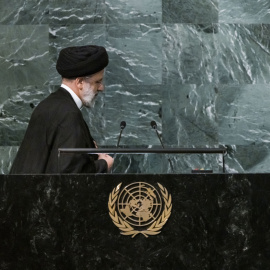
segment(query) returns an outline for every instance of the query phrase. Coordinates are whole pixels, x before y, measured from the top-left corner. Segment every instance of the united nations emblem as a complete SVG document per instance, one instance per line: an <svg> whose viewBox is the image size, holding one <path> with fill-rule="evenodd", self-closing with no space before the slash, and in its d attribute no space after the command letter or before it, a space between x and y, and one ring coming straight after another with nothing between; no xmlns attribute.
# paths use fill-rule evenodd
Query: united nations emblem
<svg viewBox="0 0 270 270"><path fill-rule="evenodd" d="M171 213L172 207L172 202L171 195L169 195L167 189L158 183L159 191L153 186L144 182L136 182L126 186L121 191L121 183L113 189L109 196L108 207L110 216L113 222L120 230L122 235L131 235L132 238L141 233L146 237L149 235L156 235L160 233L162 228L167 221Z"/></svg>

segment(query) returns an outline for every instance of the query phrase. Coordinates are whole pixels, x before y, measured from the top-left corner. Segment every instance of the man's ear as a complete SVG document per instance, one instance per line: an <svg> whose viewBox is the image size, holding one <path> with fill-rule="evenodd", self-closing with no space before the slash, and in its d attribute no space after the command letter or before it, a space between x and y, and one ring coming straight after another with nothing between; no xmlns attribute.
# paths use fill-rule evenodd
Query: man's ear
<svg viewBox="0 0 270 270"><path fill-rule="evenodd" d="M83 77L77 77L75 80L76 87L80 90L82 90L83 86Z"/></svg>

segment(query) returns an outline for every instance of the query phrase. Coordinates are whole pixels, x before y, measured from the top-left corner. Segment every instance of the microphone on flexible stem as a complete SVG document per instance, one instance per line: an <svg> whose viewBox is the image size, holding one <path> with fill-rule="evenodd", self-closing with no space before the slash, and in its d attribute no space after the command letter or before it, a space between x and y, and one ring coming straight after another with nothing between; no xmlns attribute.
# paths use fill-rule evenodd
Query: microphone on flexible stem
<svg viewBox="0 0 270 270"><path fill-rule="evenodd" d="M118 141L116 147L117 149L119 146L120 141L123 130L126 126L126 122L125 121L121 121L120 126L120 133L118 139ZM116 154L115 152L112 156L114 158ZM113 171L113 166L111 169L111 174Z"/></svg>
<svg viewBox="0 0 270 270"><path fill-rule="evenodd" d="M157 130L157 125L155 121L151 121L151 123L150 123L153 129L155 130L157 135L159 139L163 149L165 148L162 141L160 136Z"/></svg>
<svg viewBox="0 0 270 270"><path fill-rule="evenodd" d="M165 148L162 141L160 136L157 130L157 125L155 121L151 121L151 123L150 123L152 128L155 130L157 135L159 139L163 149ZM168 159L172 172L174 172L173 166L170 158L168 158Z"/></svg>
<svg viewBox="0 0 270 270"><path fill-rule="evenodd" d="M120 126L120 130L121 128L118 140L116 148L117 147L118 149L120 141L123 129L126 127L126 122L125 121L121 121Z"/></svg>

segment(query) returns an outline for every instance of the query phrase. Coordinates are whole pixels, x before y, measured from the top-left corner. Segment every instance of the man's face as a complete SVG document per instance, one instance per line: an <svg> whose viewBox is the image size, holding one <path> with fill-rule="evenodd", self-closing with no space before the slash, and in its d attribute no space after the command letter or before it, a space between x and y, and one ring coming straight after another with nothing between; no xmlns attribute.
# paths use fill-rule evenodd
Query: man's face
<svg viewBox="0 0 270 270"><path fill-rule="evenodd" d="M80 97L84 106L89 107L93 107L95 100L96 96L97 96L99 91L103 91L104 90L104 86L102 82L104 74L104 70L101 71L92 75L88 77L85 77L83 81L83 88L80 94Z"/></svg>

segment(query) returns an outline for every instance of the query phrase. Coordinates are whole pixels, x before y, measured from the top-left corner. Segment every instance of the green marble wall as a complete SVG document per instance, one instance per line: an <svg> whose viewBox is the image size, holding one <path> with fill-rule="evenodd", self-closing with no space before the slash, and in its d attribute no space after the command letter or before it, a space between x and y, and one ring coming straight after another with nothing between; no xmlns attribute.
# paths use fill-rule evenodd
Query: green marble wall
<svg viewBox="0 0 270 270"><path fill-rule="evenodd" d="M55 69L55 62L60 49L67 46L91 44L103 45L107 48L111 62L106 70L106 89L97 102L95 108L88 110L84 109L83 113L94 137L102 146L116 146L119 131L119 124L123 119L128 123L121 141L122 145L159 147L159 141L149 122L155 120L166 146L171 147L228 147L228 154L226 158L226 172L269 172L270 150L270 11L269 0L130 0L80 0L76 1L60 0L0 0L0 173L7 173L22 139L30 116L35 105L60 85L60 78ZM140 157L125 157L119 157L115 170L119 172L127 171L134 172L164 172L168 168L166 158ZM209 167L219 170L221 162L220 157L198 156L173 157L178 172L188 172L195 167Z"/></svg>

